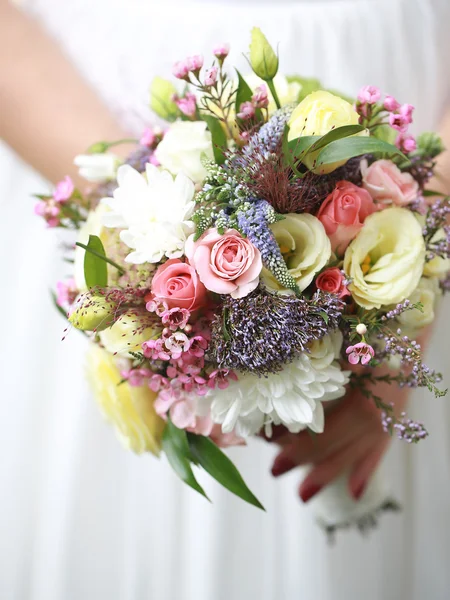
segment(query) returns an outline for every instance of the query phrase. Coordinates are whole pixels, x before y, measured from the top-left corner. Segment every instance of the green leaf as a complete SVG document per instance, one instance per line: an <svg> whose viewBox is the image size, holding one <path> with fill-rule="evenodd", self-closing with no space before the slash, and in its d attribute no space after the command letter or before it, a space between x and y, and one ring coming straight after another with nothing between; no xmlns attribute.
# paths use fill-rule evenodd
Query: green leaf
<svg viewBox="0 0 450 600"><path fill-rule="evenodd" d="M225 156L224 151L227 147L227 139L226 134L222 126L220 121L214 117L210 115L202 115L202 119L206 122L209 130L211 134L212 140L213 152L215 161L218 165L225 163Z"/></svg>
<svg viewBox="0 0 450 600"><path fill-rule="evenodd" d="M351 136L353 136L364 130L363 125L347 125L333 129L326 134L320 137L316 136L306 136L297 138L289 142L289 147L294 149L296 155L299 156L299 151L303 157L310 153L315 152L323 148L332 142Z"/></svg>
<svg viewBox="0 0 450 600"><path fill-rule="evenodd" d="M235 102L235 110L236 114L239 112L241 104L251 100L253 93L250 87L237 69L236 68L236 72L238 77L238 85Z"/></svg>
<svg viewBox="0 0 450 600"><path fill-rule="evenodd" d="M291 168L295 175L299 178L303 178L304 174L299 171L296 165L296 162L299 162L299 159L295 160L294 155L291 151L290 147L290 143L288 141L289 127L286 123L283 133L282 142L282 151L284 160L287 165ZM302 140L302 138L297 138L298 141Z"/></svg>
<svg viewBox="0 0 450 600"><path fill-rule="evenodd" d="M407 157L395 146L387 143L374 137L352 137L337 140L324 147L319 154L317 160L317 167L323 165L337 162L345 160L368 153L382 153L391 156L397 155L407 160Z"/></svg>
<svg viewBox="0 0 450 600"><path fill-rule="evenodd" d="M441 197L445 198L449 196L448 195L444 193L432 190L424 190L422 195L425 197Z"/></svg>
<svg viewBox="0 0 450 600"><path fill-rule="evenodd" d="M196 479L191 467L190 449L186 432L177 428L169 418L163 433L162 442L162 448L167 457L169 463L175 472L182 481L209 500L205 492Z"/></svg>
<svg viewBox="0 0 450 600"><path fill-rule="evenodd" d="M50 290L50 292L54 305L58 311L64 318L67 322L67 313L57 302L57 297L54 291L52 290Z"/></svg>
<svg viewBox="0 0 450 600"><path fill-rule="evenodd" d="M236 467L232 462L210 439L206 437L188 433L187 436L191 454L201 467L206 471L223 486L231 492L247 502L265 511L265 509L251 491L250 491Z"/></svg>
<svg viewBox="0 0 450 600"><path fill-rule="evenodd" d="M107 286L107 265L105 261L105 251L102 242L98 236L90 235L85 254L84 261L84 273L86 284L88 288L97 287L103 288Z"/></svg>
<svg viewBox="0 0 450 600"><path fill-rule="evenodd" d="M94 247L80 243L81 242L76 242L75 246L78 246L82 248L99 259L115 267L120 273L122 276L126 271L119 265L104 255L104 250L102 255L102 253L95 250ZM90 237L96 237L95 235Z"/></svg>

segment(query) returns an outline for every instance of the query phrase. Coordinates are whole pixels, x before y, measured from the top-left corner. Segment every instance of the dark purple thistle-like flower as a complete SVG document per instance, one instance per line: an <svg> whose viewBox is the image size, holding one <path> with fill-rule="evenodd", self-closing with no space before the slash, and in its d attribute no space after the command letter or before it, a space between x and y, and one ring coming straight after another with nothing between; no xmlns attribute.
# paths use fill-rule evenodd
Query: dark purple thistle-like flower
<svg viewBox="0 0 450 600"><path fill-rule="evenodd" d="M243 299L236 299L226 296L212 323L212 335L207 357L221 368L231 369L263 375L280 372L285 364L291 362L298 353L306 351L310 343L324 337L329 331L338 327L344 304L335 296L317 292L311 299L275 294L260 287Z"/></svg>

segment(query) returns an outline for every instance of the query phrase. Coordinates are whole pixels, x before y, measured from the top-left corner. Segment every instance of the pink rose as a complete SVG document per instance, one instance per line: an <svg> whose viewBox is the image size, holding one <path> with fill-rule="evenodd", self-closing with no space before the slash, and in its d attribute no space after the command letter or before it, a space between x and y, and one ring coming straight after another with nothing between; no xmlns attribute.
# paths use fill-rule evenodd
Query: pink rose
<svg viewBox="0 0 450 600"><path fill-rule="evenodd" d="M187 240L185 251L188 259L199 275L200 279L207 289L218 294L230 294L234 298L241 298L247 295L257 287L262 266L261 256L259 251L249 240L242 237L238 231L230 229L223 236L215 229L208 229L198 241L194 242L193 235Z"/></svg>
<svg viewBox="0 0 450 600"><path fill-rule="evenodd" d="M166 302L169 309L174 308L182 308L192 311L204 306L208 303L207 292L205 286L201 283L195 270L191 265L178 259L170 259L158 268L154 275L151 288L152 296L160 301Z"/></svg>
<svg viewBox="0 0 450 600"><path fill-rule="evenodd" d="M404 206L417 199L419 192L419 188L418 184L410 174L402 172L392 161L382 159L374 162L363 171L363 184L375 201L380 203L393 204L400 206Z"/></svg>
<svg viewBox="0 0 450 600"><path fill-rule="evenodd" d="M351 294L344 283L345 279L343 274L338 267L333 267L325 270L316 278L316 286L318 289L331 294L337 294L340 299Z"/></svg>
<svg viewBox="0 0 450 600"><path fill-rule="evenodd" d="M350 242L357 234L360 230L366 218L375 211L375 205L370 195L366 190L346 181L341 181L336 184L335 189L326 199L322 204L318 212L317 217L322 223L330 239L333 251L338 255L342 255Z"/></svg>

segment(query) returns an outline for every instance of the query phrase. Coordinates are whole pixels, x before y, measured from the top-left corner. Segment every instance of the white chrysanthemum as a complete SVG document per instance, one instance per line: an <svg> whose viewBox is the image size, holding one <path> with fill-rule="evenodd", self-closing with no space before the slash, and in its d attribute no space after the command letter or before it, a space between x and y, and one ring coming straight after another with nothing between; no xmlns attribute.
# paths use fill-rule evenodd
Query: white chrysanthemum
<svg viewBox="0 0 450 600"><path fill-rule="evenodd" d="M190 220L194 207L194 183L180 172L175 179L167 172L147 163L145 176L128 165L121 166L118 171L118 187L113 194L113 198L106 198L102 200L112 211L103 217L103 222L106 227L121 228L120 238L130 248L134 250L126 257L126 261L135 264L141 264L146 262L155 263L160 261L162 257L175 258L182 256L186 239L193 232L193 224Z"/></svg>
<svg viewBox="0 0 450 600"><path fill-rule="evenodd" d="M294 433L306 428L318 433L322 433L324 426L324 413L322 402L339 398L345 394L345 387L349 379L349 372L342 371L338 360L342 339L341 333L336 332L312 344L309 353L303 353L279 373L265 377L249 374L238 374L238 382L231 381L229 386L224 390L216 389L203 401L211 403L211 413L213 421L222 425L222 432L227 433L234 431L238 436L245 437L256 434L265 424L284 425L290 431Z"/></svg>

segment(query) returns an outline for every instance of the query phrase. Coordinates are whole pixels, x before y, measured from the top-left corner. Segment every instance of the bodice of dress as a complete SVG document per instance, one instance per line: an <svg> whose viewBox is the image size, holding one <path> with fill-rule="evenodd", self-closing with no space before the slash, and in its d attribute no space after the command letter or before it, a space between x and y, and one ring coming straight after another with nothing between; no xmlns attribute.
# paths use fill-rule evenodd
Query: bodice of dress
<svg viewBox="0 0 450 600"><path fill-rule="evenodd" d="M22 0L22 4L39 17L52 34L59 39L74 62L128 127L137 131L153 118L148 109L148 88L153 75L170 76L173 63L189 54L203 53L207 64L212 47L221 41L231 43L230 64L235 64L245 73L249 68L242 54L247 51L251 26L260 26L274 45L278 44L281 58L280 72L318 77L327 86L354 95L362 85L371 84L379 86L382 90L416 106L416 124L419 129L428 129L435 126L450 96L447 58L450 48L450 42L445 25L450 16L450 2L446 0L332 0L264 2L214 0L181 1L129 0L78 0L63 3L58 0Z"/></svg>

